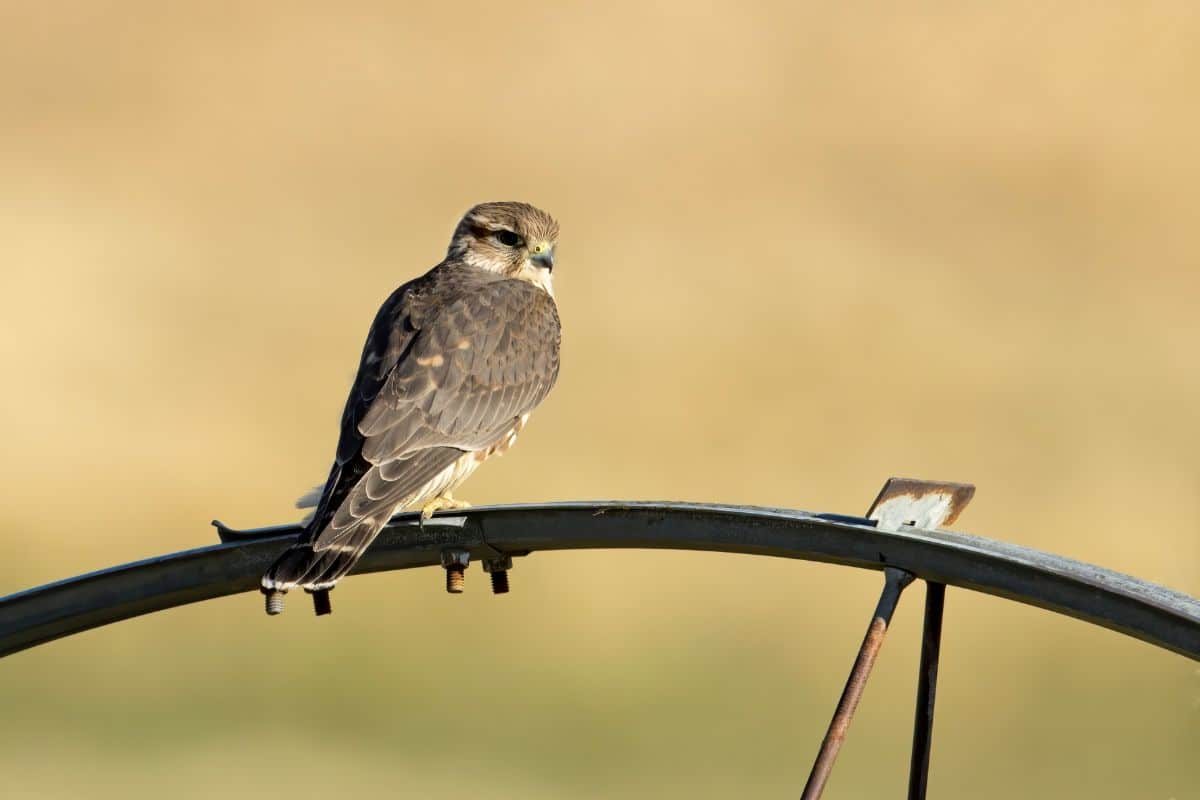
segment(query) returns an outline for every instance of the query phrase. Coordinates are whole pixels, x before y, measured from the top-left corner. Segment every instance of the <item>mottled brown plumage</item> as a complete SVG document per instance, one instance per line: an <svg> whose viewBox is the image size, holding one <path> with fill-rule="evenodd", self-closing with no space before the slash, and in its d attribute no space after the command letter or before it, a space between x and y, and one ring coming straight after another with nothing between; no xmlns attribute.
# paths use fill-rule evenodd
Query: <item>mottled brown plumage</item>
<svg viewBox="0 0 1200 800"><path fill-rule="evenodd" d="M394 512L406 506L424 506L424 512L456 503L447 499L451 490L488 457L510 447L531 412L551 389L557 376L560 326L550 282L558 224L543 211L522 203L486 203L469 210L455 230L446 259L423 276L400 287L381 307L369 332L357 376L345 406L336 457L314 513L300 539L263 575L263 590L284 591L297 585L312 591L331 589L352 567Z"/></svg>

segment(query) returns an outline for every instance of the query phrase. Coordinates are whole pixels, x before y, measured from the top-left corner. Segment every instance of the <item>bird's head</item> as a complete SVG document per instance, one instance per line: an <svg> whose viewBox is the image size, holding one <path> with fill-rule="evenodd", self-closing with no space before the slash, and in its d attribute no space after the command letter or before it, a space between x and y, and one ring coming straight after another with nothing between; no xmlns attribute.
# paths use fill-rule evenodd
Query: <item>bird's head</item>
<svg viewBox="0 0 1200 800"><path fill-rule="evenodd" d="M510 277L526 280L552 293L551 280L558 234L558 223L547 213L529 204L517 202L491 202L478 205L468 211L456 229L447 255L469 265Z"/></svg>

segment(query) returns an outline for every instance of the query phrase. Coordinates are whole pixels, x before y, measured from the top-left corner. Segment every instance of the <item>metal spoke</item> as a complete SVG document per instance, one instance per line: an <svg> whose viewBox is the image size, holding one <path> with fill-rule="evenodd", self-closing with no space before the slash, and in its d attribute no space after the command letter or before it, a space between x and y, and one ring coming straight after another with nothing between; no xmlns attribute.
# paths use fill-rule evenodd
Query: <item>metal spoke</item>
<svg viewBox="0 0 1200 800"><path fill-rule="evenodd" d="M915 715L908 795L909 800L924 800L927 791L930 756L944 605L945 585L937 582L926 582L925 607Z"/></svg>
<svg viewBox="0 0 1200 800"><path fill-rule="evenodd" d="M504 591L513 559L541 551L605 548L661 548L725 552L802 559L884 571L886 583L804 791L805 799L821 796L904 587L918 576L928 583L908 797L926 797L945 587L951 585L1023 602L1111 629L1200 661L1200 600L1120 573L1007 543L940 529L955 520L975 490L964 484L893 479L888 481L865 517L787 510L686 503L586 502L478 508L421 522L414 513L392 518L354 573L443 565L451 592L462 590L462 570L470 560L481 560L498 594ZM217 524L223 544L170 554L75 577L0 598L0 657L89 629L141 615L240 592L257 591L263 570L303 531L297 524L239 532ZM330 613L329 594L315 591L313 601L317 614ZM282 611L282 595L266 596L268 613Z"/></svg>
<svg viewBox="0 0 1200 800"><path fill-rule="evenodd" d="M815 800L821 796L871 671L903 589L915 579L912 574L889 566L884 571L885 583L872 619L857 656L801 797L805 800Z"/></svg>

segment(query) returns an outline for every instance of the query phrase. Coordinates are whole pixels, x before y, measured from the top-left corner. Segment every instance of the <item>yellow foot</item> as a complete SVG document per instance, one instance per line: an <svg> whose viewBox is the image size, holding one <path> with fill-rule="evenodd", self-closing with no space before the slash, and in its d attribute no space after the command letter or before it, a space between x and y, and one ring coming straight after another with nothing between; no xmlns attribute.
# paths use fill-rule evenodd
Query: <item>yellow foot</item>
<svg viewBox="0 0 1200 800"><path fill-rule="evenodd" d="M436 511L443 510L454 510L470 508L470 503L463 501L454 499L449 492L445 493L432 499L421 508L421 520L428 520Z"/></svg>

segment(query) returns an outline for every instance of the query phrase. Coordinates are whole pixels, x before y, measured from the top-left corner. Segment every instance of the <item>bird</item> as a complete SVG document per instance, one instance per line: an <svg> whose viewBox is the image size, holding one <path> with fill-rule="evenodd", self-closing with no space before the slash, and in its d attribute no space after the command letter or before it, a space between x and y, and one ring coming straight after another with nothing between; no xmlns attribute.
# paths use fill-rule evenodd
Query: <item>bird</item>
<svg viewBox="0 0 1200 800"><path fill-rule="evenodd" d="M420 508L422 522L438 510L470 507L451 494L482 462L511 448L532 412L554 387L558 375L561 328L552 282L559 227L553 216L524 202L486 202L470 208L455 227L445 258L423 275L400 286L383 302L368 332L355 378L344 408L334 462L315 502L315 509L296 541L269 567L260 581L270 615L282 612L282 595L297 586L312 594L318 615L330 613L328 593L354 566L394 513L406 507Z"/></svg>

